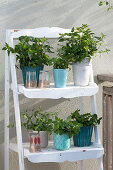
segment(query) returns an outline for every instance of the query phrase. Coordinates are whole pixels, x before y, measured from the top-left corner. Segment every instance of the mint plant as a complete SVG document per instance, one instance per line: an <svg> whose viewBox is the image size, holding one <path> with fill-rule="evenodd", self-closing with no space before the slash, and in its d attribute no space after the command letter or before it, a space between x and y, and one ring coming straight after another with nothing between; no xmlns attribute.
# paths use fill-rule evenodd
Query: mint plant
<svg viewBox="0 0 113 170"><path fill-rule="evenodd" d="M87 57L91 59L96 53L100 53L99 54L106 52L107 54L109 50L107 48L104 50L103 50L100 48L103 44L105 36L102 32L101 35L102 36L96 36L94 32L93 33L87 24L82 24L82 26L80 27L74 28L74 27L72 28L70 33L68 33L60 34L59 41L59 43L63 43L65 44L60 44L61 48L59 50L59 54L62 59L67 61L69 65L70 64L78 62L81 62L83 60Z"/></svg>
<svg viewBox="0 0 113 170"><path fill-rule="evenodd" d="M94 126L98 124L100 124L100 122L102 118L103 117L98 118L97 115L97 114L86 113L82 115L79 113L81 111L77 109L75 112L71 113L71 117L73 121L74 120L81 124L83 125L81 126Z"/></svg>
<svg viewBox="0 0 113 170"><path fill-rule="evenodd" d="M59 57L57 58L52 58L51 61L54 69L68 69L69 68L68 64L69 65L66 59L64 58Z"/></svg>
<svg viewBox="0 0 113 170"><path fill-rule="evenodd" d="M40 66L45 65L49 65L50 61L49 62L50 58L48 54L48 53L52 53L51 49L53 48L49 45L49 44L46 38L45 37L41 39L29 36L23 36L19 37L19 43L15 45L15 47L14 48L10 47L6 42L5 45L2 49L3 50L7 50L8 54L9 55L10 55L10 51L11 52L16 54L16 61L18 61L20 65L21 70L23 66L29 66L36 67L38 65Z"/></svg>
<svg viewBox="0 0 113 170"><path fill-rule="evenodd" d="M79 123L75 121L72 121L68 116L68 118L64 120L60 118L57 116L55 116L54 125L54 130L53 128L54 133L61 135L66 134L70 137L68 138L70 138L75 135L79 133L80 129L81 126L83 126Z"/></svg>
<svg viewBox="0 0 113 170"><path fill-rule="evenodd" d="M42 110L42 106L41 108L40 106L38 110L32 110L30 115L28 110L26 110L23 112L21 114L23 118L22 125L23 126L28 130L38 131L38 133L41 131L46 131L50 133L48 134L51 134L53 130L53 121L56 114L56 113L49 112L51 113L45 112L43 114Z"/></svg>

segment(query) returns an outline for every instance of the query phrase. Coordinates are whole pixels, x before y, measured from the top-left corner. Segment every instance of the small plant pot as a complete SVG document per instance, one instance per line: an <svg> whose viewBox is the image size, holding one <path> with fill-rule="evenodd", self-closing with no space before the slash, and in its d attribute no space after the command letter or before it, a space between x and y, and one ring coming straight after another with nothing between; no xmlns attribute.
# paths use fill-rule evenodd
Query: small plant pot
<svg viewBox="0 0 113 170"><path fill-rule="evenodd" d="M41 148L46 148L48 145L48 132L44 131L40 131L39 135L40 133L40 144Z"/></svg>
<svg viewBox="0 0 113 170"><path fill-rule="evenodd" d="M65 134L61 135L54 133L53 139L54 141L54 148L57 150L68 150L70 148L71 144L71 140L68 135Z"/></svg>
<svg viewBox="0 0 113 170"><path fill-rule="evenodd" d="M91 141L93 129L93 126L84 126L80 128L80 130L79 134L73 136L74 147L75 146L82 147L91 145Z"/></svg>
<svg viewBox="0 0 113 170"><path fill-rule="evenodd" d="M30 149L29 147L30 152L34 153L35 152L40 152L41 151L40 144L40 134L36 131L30 131L29 133L30 145Z"/></svg>
<svg viewBox="0 0 113 170"><path fill-rule="evenodd" d="M67 79L68 69L53 69L53 74L54 78L55 88L62 88L66 87L66 83Z"/></svg>
<svg viewBox="0 0 113 170"><path fill-rule="evenodd" d="M73 77L75 87L76 86L86 86L90 83L89 82L91 71L91 63L89 58L86 58L86 59L81 62L82 63L76 62L78 63L73 63L72 67L73 73Z"/></svg>
<svg viewBox="0 0 113 170"><path fill-rule="evenodd" d="M22 67L22 74L25 88L26 86L26 78L27 72L36 72L37 84L37 88L39 83L39 78L40 70L43 70L43 66L38 66L34 68L29 66L27 66L29 67L26 66Z"/></svg>

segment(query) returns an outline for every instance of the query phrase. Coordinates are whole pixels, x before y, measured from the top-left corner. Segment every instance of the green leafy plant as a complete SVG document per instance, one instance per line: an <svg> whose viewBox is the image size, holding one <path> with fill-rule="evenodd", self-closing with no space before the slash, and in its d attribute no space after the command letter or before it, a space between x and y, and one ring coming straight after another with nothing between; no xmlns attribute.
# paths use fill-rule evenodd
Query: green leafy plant
<svg viewBox="0 0 113 170"><path fill-rule="evenodd" d="M74 28L74 27L72 28L70 33L68 33L60 34L59 41L59 43L65 43L60 45L62 47L59 50L59 54L62 59L67 61L69 65L70 64L78 62L80 62L86 58L87 57L92 58L93 55L94 57L94 54L98 53L100 54L106 52L107 54L109 50L107 48L104 50L103 50L100 48L102 45L104 41L105 36L102 32L101 35L102 36L96 36L95 33L93 33L87 24L82 24L82 26L80 27Z"/></svg>
<svg viewBox="0 0 113 170"><path fill-rule="evenodd" d="M53 130L53 120L54 118L57 113L51 113L53 112L48 113L48 112L43 113L42 111L42 107L38 107L40 108L37 110L33 110L30 112L32 112L30 115L28 110L26 110L22 113L21 114L23 118L22 125L23 126L28 130L38 131L38 133L41 131L46 131L50 133L51 134Z"/></svg>
<svg viewBox="0 0 113 170"><path fill-rule="evenodd" d="M59 57L57 58L53 58L51 59L52 63L54 69L68 69L69 68L70 69L68 65L68 62L63 58Z"/></svg>
<svg viewBox="0 0 113 170"><path fill-rule="evenodd" d="M81 126L94 126L98 124L100 124L100 122L102 118L103 117L98 118L97 115L97 114L86 113L82 115L78 112L80 112L80 110L76 110L75 112L71 113L71 117L73 121L74 120L81 124L83 125Z"/></svg>
<svg viewBox="0 0 113 170"><path fill-rule="evenodd" d="M113 5L110 3L113 2L113 1L107 0L100 0L98 4L99 6L103 6L105 4L107 7L107 11L110 11L108 10L113 9Z"/></svg>
<svg viewBox="0 0 113 170"><path fill-rule="evenodd" d="M59 47L58 49L57 47L57 56L59 57L52 58L51 61L51 65L53 65L53 68L58 69L68 69L69 68L70 70L69 64L70 64L66 57L62 57L63 49L62 51L63 47L63 46L59 44L58 43Z"/></svg>
<svg viewBox="0 0 113 170"><path fill-rule="evenodd" d="M15 47L14 48L10 47L6 42L5 44L5 48L4 46L2 50L7 50L8 54L9 55L10 55L10 51L11 52L16 54L16 61L18 61L20 65L21 70L23 66L29 66L36 67L38 65L40 66L45 65L49 65L50 61L50 56L49 58L48 53L52 53L51 48L52 48L49 44L46 38L45 37L42 39L37 38L29 36L22 36L20 37L19 38L19 43L15 45Z"/></svg>
<svg viewBox="0 0 113 170"><path fill-rule="evenodd" d="M68 138L70 138L74 135L79 133L80 129L81 126L83 126L79 123L75 121L73 121L69 118L71 117L66 117L68 118L64 120L60 118L57 116L55 116L54 126L54 130L53 128L54 133L61 135L66 134L70 137Z"/></svg>

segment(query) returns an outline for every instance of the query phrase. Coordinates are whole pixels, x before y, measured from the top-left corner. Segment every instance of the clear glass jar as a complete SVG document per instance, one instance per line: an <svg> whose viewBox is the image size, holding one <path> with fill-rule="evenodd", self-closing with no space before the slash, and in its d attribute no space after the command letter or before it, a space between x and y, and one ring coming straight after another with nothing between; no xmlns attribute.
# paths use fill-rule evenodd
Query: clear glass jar
<svg viewBox="0 0 113 170"><path fill-rule="evenodd" d="M40 134L36 131L32 131L30 132L29 132L30 146L29 150L31 150L29 151L33 153L36 152L40 152L41 151L40 142Z"/></svg>
<svg viewBox="0 0 113 170"><path fill-rule="evenodd" d="M26 88L37 88L37 84L36 71L28 71L26 74Z"/></svg>
<svg viewBox="0 0 113 170"><path fill-rule="evenodd" d="M38 87L41 88L49 88L50 86L49 75L49 71L43 71L45 70L41 71L40 72L39 79L39 83Z"/></svg>

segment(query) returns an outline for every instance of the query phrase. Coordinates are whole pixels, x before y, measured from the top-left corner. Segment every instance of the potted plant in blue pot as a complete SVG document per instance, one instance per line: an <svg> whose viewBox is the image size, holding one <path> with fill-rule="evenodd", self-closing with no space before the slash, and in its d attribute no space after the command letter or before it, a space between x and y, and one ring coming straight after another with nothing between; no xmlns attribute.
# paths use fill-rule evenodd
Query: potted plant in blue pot
<svg viewBox="0 0 113 170"><path fill-rule="evenodd" d="M82 127L80 127L80 132L76 135L73 136L74 146L82 147L91 145L91 141L92 137L93 127L98 124L100 124L100 122L102 118L103 117L98 118L97 115L97 114L86 113L82 115L78 112L81 110L77 110L71 114L71 116L72 120L76 121L81 124L82 124Z"/></svg>
<svg viewBox="0 0 113 170"><path fill-rule="evenodd" d="M53 137L54 143L54 148L57 150L68 150L70 148L71 144L71 137L78 133L80 130L81 124L77 123L76 121L72 121L69 117L65 120L62 119L57 116L55 116L54 125L53 131L54 133Z"/></svg>
<svg viewBox="0 0 113 170"><path fill-rule="evenodd" d="M53 74L55 86L55 88L65 88L66 86L67 78L69 67L68 68L68 63L64 58L58 57L59 58L54 58L52 59L53 69Z"/></svg>
<svg viewBox="0 0 113 170"><path fill-rule="evenodd" d="M23 78L24 82L24 86L26 86L26 76L27 72L36 72L37 81L37 85L38 87L39 80L39 76L40 70L42 70L44 66L45 65L49 65L49 59L48 53L50 53L52 52L51 49L52 48L47 41L46 37L41 39L29 36L23 36L19 37L19 41L18 44L16 44L14 48L10 47L6 42L5 45L2 50L7 50L9 56L10 52L17 54L16 55L16 61L19 62L19 66L22 71Z"/></svg>

